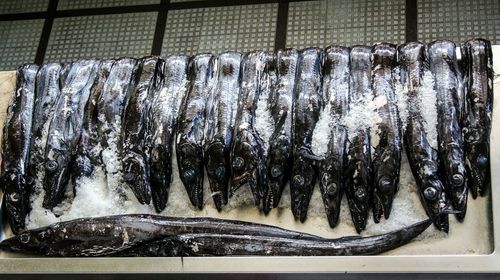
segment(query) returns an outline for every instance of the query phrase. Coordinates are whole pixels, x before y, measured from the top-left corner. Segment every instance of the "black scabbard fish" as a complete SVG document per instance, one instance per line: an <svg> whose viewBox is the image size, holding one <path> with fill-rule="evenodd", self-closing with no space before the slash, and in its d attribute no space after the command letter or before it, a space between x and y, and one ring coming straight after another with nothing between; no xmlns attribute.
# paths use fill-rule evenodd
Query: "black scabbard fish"
<svg viewBox="0 0 500 280"><path fill-rule="evenodd" d="M66 78L65 85L62 89L61 96L58 100L54 114L50 124L45 153L45 171L44 185L45 194L43 204L46 209L51 209L61 202L64 196L70 177L72 161L78 141L81 135L84 110L90 94L90 89L96 76L100 62L94 59L87 60L79 60L73 63Z"/></svg>
<svg viewBox="0 0 500 280"><path fill-rule="evenodd" d="M297 68L298 54L297 50L293 49L277 50L275 58L276 83L272 88L269 98L269 107L274 125L274 130L269 140L269 144L266 161L268 185L263 194L263 210L266 214L273 208L277 208L281 198L284 187L289 180L293 163L292 150L292 120L295 77Z"/></svg>
<svg viewBox="0 0 500 280"><path fill-rule="evenodd" d="M316 123L318 121L323 103L322 79L323 67L324 51L317 48L310 48L299 51L298 66L295 83L294 94L294 103L292 123L293 147L293 163L290 186L291 194L291 206L294 217L302 222L306 221L308 207L316 180L316 159L312 155L311 146L312 138Z"/></svg>
<svg viewBox="0 0 500 280"><path fill-rule="evenodd" d="M260 93L260 86L270 55L261 51L255 51L246 54L242 59L240 71L241 75L241 86L238 101L237 111L235 119L233 141L230 154L231 164L231 175L229 191L229 196L231 196L242 186L246 184L250 187L254 198L255 204L260 207L266 176L265 163L262 139L259 136L255 127L255 113Z"/></svg>
<svg viewBox="0 0 500 280"><path fill-rule="evenodd" d="M205 110L208 95L212 89L213 85L215 61L215 57L210 54L199 54L191 58L188 68L188 78L189 80L188 91L180 108L178 116L178 129L176 137L176 152L180 178L188 194L191 203L197 208L202 209L203 205L203 179L204 175L203 144L205 120Z"/></svg>
<svg viewBox="0 0 500 280"><path fill-rule="evenodd" d="M463 220L466 214L468 190L466 171L464 161L464 146L460 121L460 100L463 100L463 88L459 86L459 72L456 54L455 44L450 41L441 40L430 43L427 47L430 64L430 68L435 80L435 88L437 96L438 136L440 162L442 167L442 178L448 197L451 201L454 209L461 213L455 214L459 220Z"/></svg>
<svg viewBox="0 0 500 280"><path fill-rule="evenodd" d="M343 116L348 112L349 90L349 79L350 75L349 64L349 57L350 49L345 47L335 46L330 46L325 51L326 55L324 65L323 86L324 106L321 119L325 119L329 122L328 131L315 131L315 134L319 132L322 138L328 138L326 147L321 148L324 152L321 155L315 154L323 158L318 162L318 172L319 184L329 224L332 228L337 225L340 212L340 205L346 186L342 176L346 166L347 156L347 129L341 121ZM366 220L362 216L362 209L356 207L351 209L352 214L356 229L363 228ZM324 128L317 125L316 130Z"/></svg>
<svg viewBox="0 0 500 280"><path fill-rule="evenodd" d="M228 196L228 187L230 176L230 150L232 142L234 125L235 121L240 83L240 72L241 54L234 52L228 52L218 55L217 84L215 88L208 97L206 112L206 120L204 142L204 159L213 199L216 208L220 211L223 205L227 204Z"/></svg>
<svg viewBox="0 0 500 280"><path fill-rule="evenodd" d="M157 212L160 212L165 209L168 199L168 194L172 178L172 159L173 145L177 121L176 119L179 107L187 91L187 73L188 57L184 55L172 55L165 58L164 77L159 88L153 97L151 108L152 140L150 170L151 190L153 203Z"/></svg>
<svg viewBox="0 0 500 280"><path fill-rule="evenodd" d="M143 58L139 60L135 67L129 91L129 97L125 106L123 115L122 136L122 161L123 179L127 186L131 189L138 200L142 204L149 204L151 200L150 171L150 151L152 135L151 126L151 104L155 90L161 81L161 76L164 64L164 61L157 56Z"/></svg>
<svg viewBox="0 0 500 280"><path fill-rule="evenodd" d="M478 194L485 195L486 190L490 188L490 149L489 140L491 129L491 125L493 106L493 72L492 51L490 41L483 39L474 39L467 41L464 45L465 54L462 59L468 67L465 71L466 95L466 111L463 124L464 124L463 130L465 146L465 165L467 169L468 182L473 198L476 198Z"/></svg>
<svg viewBox="0 0 500 280"><path fill-rule="evenodd" d="M437 145L437 139L430 139L431 135L437 136L436 131L437 127L437 123L426 123L424 116L425 112L433 111L437 110L436 104L421 99L425 89L432 90L432 77L428 68L425 45L419 42L411 42L398 47L398 59L400 67L400 81L408 100L408 115L406 127L403 138L409 163L419 191L421 201L428 216L433 220L436 227L440 230L448 232L449 228L449 219L447 214L442 214L444 209L448 208L448 200L445 194L444 187L439 177L439 160L437 146L433 147L431 143L435 142ZM423 83L429 83L429 77L431 85L423 85Z"/></svg>
<svg viewBox="0 0 500 280"><path fill-rule="evenodd" d="M1 178L0 183L4 193L4 203L8 221L12 230L16 234L25 229L25 221L30 209L30 191L27 181L27 165L29 160L29 156L33 114L35 101L35 84L37 72L39 67L33 64L24 64L18 68L16 75L16 89L11 99L8 109L3 132L1 171Z"/></svg>
<svg viewBox="0 0 500 280"><path fill-rule="evenodd" d="M348 157L345 175L346 193L352 218L356 220L355 224L356 230L362 231L365 227L369 208L373 190L373 184L371 174L370 120L364 120L365 116L356 116L359 111L365 112L369 109L368 103L372 101L371 62L371 48L367 46L355 46L351 48L350 57L350 76L349 99L349 114L354 114L352 118L348 121L346 120L345 124L348 129Z"/></svg>
<svg viewBox="0 0 500 280"><path fill-rule="evenodd" d="M397 53L395 45L386 43L378 43L373 46L372 51L372 81L374 98L373 103L376 116L370 131L371 135L371 145L373 150L372 157L372 164L374 187L373 208L374 220L378 223L383 215L387 220L390 214L394 197L399 187L399 178L401 163L401 153L402 147L401 126L395 93L395 77L393 77L393 70L397 63Z"/></svg>

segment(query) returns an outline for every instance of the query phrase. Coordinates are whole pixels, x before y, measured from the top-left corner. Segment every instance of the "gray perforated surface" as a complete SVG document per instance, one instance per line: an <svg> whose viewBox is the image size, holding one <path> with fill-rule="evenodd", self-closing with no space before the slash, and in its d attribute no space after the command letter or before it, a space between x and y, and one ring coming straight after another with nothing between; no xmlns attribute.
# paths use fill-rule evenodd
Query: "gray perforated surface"
<svg viewBox="0 0 500 280"><path fill-rule="evenodd" d="M161 0L59 0L58 9L60 10L73 9L90 8L111 7L118 6L135 5L154 4L158 4Z"/></svg>
<svg viewBox="0 0 500 280"><path fill-rule="evenodd" d="M44 22L44 20L25 20L27 21L4 22L0 22L0 70L13 70L23 63L34 62L34 60L36 53Z"/></svg>
<svg viewBox="0 0 500 280"><path fill-rule="evenodd" d="M45 58L45 62L57 61L62 62L70 61L79 58L96 56L102 58L110 58L124 56L131 56L138 57L150 54L155 27L157 12L152 13L137 13L97 16L92 16L65 18L59 18L55 19L47 51Z"/></svg>
<svg viewBox="0 0 500 280"><path fill-rule="evenodd" d="M0 0L0 14L17 13L33 12L46 11L48 6L49 0Z"/></svg>
<svg viewBox="0 0 500 280"><path fill-rule="evenodd" d="M169 11L167 19L166 32L164 37L162 53L164 55L175 53L193 54L199 52L209 52L218 53L226 50L247 51L256 49L269 50L273 50L274 46L274 34L276 26L277 8L277 4L266 4L262 5L251 5L211 8Z"/></svg>

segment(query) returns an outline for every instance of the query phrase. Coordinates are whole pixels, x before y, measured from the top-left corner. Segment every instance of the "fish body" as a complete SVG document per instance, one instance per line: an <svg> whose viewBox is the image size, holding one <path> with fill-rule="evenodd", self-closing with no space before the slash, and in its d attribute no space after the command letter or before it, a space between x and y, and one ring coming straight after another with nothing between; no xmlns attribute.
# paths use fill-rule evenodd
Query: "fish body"
<svg viewBox="0 0 500 280"><path fill-rule="evenodd" d="M372 164L374 187L373 208L374 218L375 222L379 222L382 215L388 220L392 207L392 204L395 194L398 190L401 161L402 139L401 134L401 126L395 93L394 84L393 69L397 63L397 55L396 46L388 43L380 43L373 46L372 53L372 80L375 110L377 117L375 122L371 129L371 145L373 149L372 158Z"/></svg>
<svg viewBox="0 0 500 280"><path fill-rule="evenodd" d="M427 214L433 221L436 227L440 230L448 232L449 226L448 214L442 214L443 210L447 208L449 203L445 193L443 184L439 177L439 160L437 148L432 146L430 136L433 134L426 125L423 113L427 111L423 107L434 106L432 110L436 110L435 105L421 102L419 95L423 94L424 87L422 84L425 78L424 75L430 75L426 58L426 52L425 45L419 42L412 42L399 46L398 51L398 57L400 68L401 84L406 89L404 92L407 96L409 106L407 123L403 138L407 156L412 172L417 184L422 204ZM434 125L434 129L437 129L437 124L428 124Z"/></svg>
<svg viewBox="0 0 500 280"><path fill-rule="evenodd" d="M465 156L465 166L467 170L468 180L468 184L474 199L478 195L485 195L486 190L490 188L490 160L489 156L490 152L489 143L493 106L493 84L492 53L491 44L488 40L480 39L474 39L467 41L464 45L465 54L462 58L467 66L465 71L466 103L466 109L463 123Z"/></svg>
<svg viewBox="0 0 500 280"><path fill-rule="evenodd" d="M11 99L8 109L3 132L1 172L0 182L3 191L4 203L8 221L13 232L16 234L26 227L25 221L30 209L30 190L27 181L27 168L29 157L33 113L35 104L35 84L37 72L39 67L33 64L24 64L18 68L16 75L16 90Z"/></svg>
<svg viewBox="0 0 500 280"><path fill-rule="evenodd" d="M293 147L293 163L290 186L291 194L291 206L294 217L302 222L305 221L310 200L316 180L317 171L315 158L311 157L312 153L311 148L311 142L314 129L319 117L323 103L322 80L324 51L317 48L310 48L299 51L298 66L295 83L294 94L294 103L292 123Z"/></svg>
<svg viewBox="0 0 500 280"><path fill-rule="evenodd" d="M228 196L228 187L230 176L230 149L232 144L233 132L236 114L239 89L240 87L240 72L241 54L234 52L228 52L218 55L217 86L210 94L207 100L205 133L203 146L204 152L205 165L215 206L220 211L223 205L227 204Z"/></svg>
<svg viewBox="0 0 500 280"><path fill-rule="evenodd" d="M455 214L459 220L463 220L466 214L468 190L467 177L464 161L464 154L463 150L464 146L460 121L461 109L460 101L464 99L462 95L464 94L459 85L458 65L454 43L450 41L441 40L430 43L427 47L430 65L430 69L435 79L435 89L437 94L438 132L439 153L442 170L442 178L448 197L451 201L454 209L461 213Z"/></svg>
<svg viewBox="0 0 500 280"><path fill-rule="evenodd" d="M180 178L187 192L191 202L197 208L202 209L203 205L203 180L204 172L203 149L203 143L205 120L205 113L207 97L211 90L214 76L215 62L215 57L210 54L199 54L191 58L188 68L188 76L189 82L187 94L185 96L178 115L178 129L176 137L176 152Z"/></svg>
<svg viewBox="0 0 500 280"><path fill-rule="evenodd" d="M164 77L156 93L154 94L151 106L152 141L150 164L150 179L152 198L156 211L161 212L166 206L168 199L168 193L172 178L172 157L173 143L177 123L176 119L180 104L186 93L187 87L187 73L188 57L183 55L172 55L165 58Z"/></svg>

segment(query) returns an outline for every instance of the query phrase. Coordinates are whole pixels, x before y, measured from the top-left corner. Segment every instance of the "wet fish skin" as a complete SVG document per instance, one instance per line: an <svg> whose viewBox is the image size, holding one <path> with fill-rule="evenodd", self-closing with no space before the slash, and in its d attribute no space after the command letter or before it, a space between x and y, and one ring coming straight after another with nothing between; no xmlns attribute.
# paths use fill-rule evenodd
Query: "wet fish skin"
<svg viewBox="0 0 500 280"><path fill-rule="evenodd" d="M456 216L459 220L463 220L466 214L468 190L467 177L464 161L462 130L460 123L460 101L464 93L460 91L459 83L458 66L455 49L455 45L452 41L439 40L428 44L427 48L430 65L430 69L435 79L435 88L437 93L438 111L438 131L439 153L442 170L442 179L449 199L450 199L455 210L460 211Z"/></svg>
<svg viewBox="0 0 500 280"><path fill-rule="evenodd" d="M418 97L421 93L419 88L425 71L429 71L426 55L426 46L419 42L411 42L398 47L398 57L400 68L401 83L408 89L406 92L409 106L406 130L404 132L403 138L409 163L418 187L421 201L427 214L433 221L437 229L448 232L449 228L449 219L447 214L442 214L443 210L448 208L449 201L445 193L443 184L439 177L439 159L437 150L432 147L429 143L429 137L424 122L421 106L430 106L427 104L420 104Z"/></svg>
<svg viewBox="0 0 500 280"><path fill-rule="evenodd" d="M401 134L401 126L399 118L399 114L396 102L394 86L394 79L392 72L397 62L397 53L395 45L386 43L378 43L373 46L372 51L372 80L374 97L374 101L378 100L385 100L385 103L380 106L376 107L376 112L382 121L376 124L371 130L371 145L373 148L372 159L374 187L374 195L373 210L375 223L378 223L382 215L388 220L392 208L392 204L395 194L399 187L399 178L401 162L402 139Z"/></svg>
<svg viewBox="0 0 500 280"><path fill-rule="evenodd" d="M25 229L25 219L30 210L30 194L31 190L26 182L27 172L27 166L29 159L30 144L32 125L32 120L35 98L35 84L37 72L39 68L36 64L24 64L17 69L16 78L16 90L11 99L8 109L3 132L1 171L0 183L3 190L4 203L8 221L12 230L16 234Z"/></svg>
<svg viewBox="0 0 500 280"><path fill-rule="evenodd" d="M45 194L43 204L44 208L51 209L62 201L70 176L72 155L74 155L77 142L80 137L82 126L84 109L90 94L90 88L97 73L99 61L92 59L87 60L79 60L73 63L66 79L65 85L62 89L62 95L58 100L53 118L50 125L45 153L45 173L44 184Z"/></svg>
<svg viewBox="0 0 500 280"><path fill-rule="evenodd" d="M230 149L232 144L233 132L236 114L238 96L240 84L240 66L242 55L236 52L226 52L218 55L217 86L208 97L206 111L206 122L203 148L204 152L205 165L214 203L218 211L221 211L223 205L226 205L228 200L228 187L230 176Z"/></svg>
<svg viewBox="0 0 500 280"><path fill-rule="evenodd" d="M126 185L131 189L138 200L142 204L149 204L151 200L150 169L150 150L152 134L151 127L151 106L152 96L161 80L161 73L164 61L155 56L141 58L136 65L129 90L129 97L125 106L124 110L122 132L122 160L123 178Z"/></svg>
<svg viewBox="0 0 500 280"><path fill-rule="evenodd" d="M284 188L290 178L293 159L292 154L292 123L295 76L297 70L298 52L294 49L286 49L276 51L274 60L277 77L276 84L271 92L269 100L269 105L275 126L274 131L269 141L269 144L266 161L268 185L263 194L263 209L264 213L268 213L272 208L277 208Z"/></svg>
<svg viewBox="0 0 500 280"><path fill-rule="evenodd" d="M160 212L165 209L168 199L168 193L172 179L172 157L173 145L177 123L176 119L180 104L186 93L187 89L187 73L188 57L184 55L172 55L165 58L164 77L159 88L153 97L152 106L152 141L150 165L150 174L152 198L156 211Z"/></svg>
<svg viewBox="0 0 500 280"><path fill-rule="evenodd" d="M296 76L294 92L294 98L295 102L293 112L292 124L293 146L293 163L290 186L291 194L291 206L294 217L302 222L306 220L309 203L315 183L317 174L316 159L312 157L311 142L314 129L319 117L322 106L323 99L322 84L323 60L325 55L323 50L318 48L310 48L299 51L298 68Z"/></svg>
<svg viewBox="0 0 500 280"><path fill-rule="evenodd" d="M466 104L466 111L463 122L463 131L465 155L465 165L468 177L468 185L474 199L479 195L484 196L486 192L490 187L490 179L489 140L491 129L491 125L493 105L493 78L491 41L483 39L473 39L466 42L463 46L464 51L462 59L467 67L465 70Z"/></svg>
<svg viewBox="0 0 500 280"><path fill-rule="evenodd" d="M176 137L176 147L177 159L179 170L179 175L193 205L201 210L203 206L203 177L204 172L203 149L203 142L205 119L205 110L207 95L211 90L215 68L215 57L211 54L199 54L191 58L188 68L188 76L189 82L188 91L182 103L178 117L178 129Z"/></svg>

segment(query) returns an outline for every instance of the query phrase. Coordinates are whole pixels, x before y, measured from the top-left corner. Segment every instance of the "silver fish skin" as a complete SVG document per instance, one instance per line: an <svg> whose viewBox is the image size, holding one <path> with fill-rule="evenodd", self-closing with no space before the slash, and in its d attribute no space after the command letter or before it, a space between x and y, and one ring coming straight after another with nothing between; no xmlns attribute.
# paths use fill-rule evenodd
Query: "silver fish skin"
<svg viewBox="0 0 500 280"><path fill-rule="evenodd" d="M323 50L318 48L309 48L300 51L297 66L297 71L294 90L294 103L292 123L293 147L293 163L290 186L291 194L291 206L294 217L302 222L306 221L308 207L315 183L317 174L316 159L312 155L311 147L313 131L318 120L323 104L322 76L323 70L323 62L325 54Z"/></svg>
<svg viewBox="0 0 500 280"><path fill-rule="evenodd" d="M466 107L463 125L465 156L465 165L467 170L468 180L468 184L474 199L479 195L484 196L491 185L490 178L490 149L489 140L491 129L491 125L493 106L493 68L491 42L484 39L473 39L468 41L463 45L464 53L462 59L467 67L465 70L466 102Z"/></svg>
<svg viewBox="0 0 500 280"><path fill-rule="evenodd" d="M150 164L150 174L152 198L156 211L160 212L165 209L168 199L168 194L172 178L172 159L173 145L177 123L177 115L181 101L187 93L187 73L188 57L184 55L172 55L165 58L163 78L156 92L154 93L151 108L152 141Z"/></svg>
<svg viewBox="0 0 500 280"><path fill-rule="evenodd" d="M131 189L138 200L142 204L150 204L151 200L150 171L150 151L152 135L151 126L151 102L156 89L161 80L161 72L165 62L161 58L154 56L141 58L136 65L129 90L129 96L124 109L122 127L122 162L123 178L126 185Z"/></svg>
<svg viewBox="0 0 500 280"><path fill-rule="evenodd" d="M272 60L272 56L265 52L259 51L254 51L244 55L241 64L240 73L241 77L241 86L238 99L237 111L235 120L234 129L233 141L230 154L231 164L231 176L229 190L229 198L243 185L248 185L251 189L256 206L261 207L262 195L266 182L264 150L264 145L261 138L258 134L254 125L255 121L255 112L261 91L260 86L264 77L267 65Z"/></svg>
<svg viewBox="0 0 500 280"><path fill-rule="evenodd" d="M73 63L66 79L65 85L62 89L61 96L58 100L54 114L49 129L45 154L45 173L44 184L45 194L43 203L43 207L51 209L61 202L70 178L72 157L74 156L76 146L81 134L84 110L90 94L90 89L97 74L97 70L100 62L94 59L87 60L79 60Z"/></svg>
<svg viewBox="0 0 500 280"><path fill-rule="evenodd" d="M326 54L324 63L323 88L323 95L324 103L323 114L329 114L330 124L331 128L327 137L330 139L328 143L326 152L318 163L318 172L319 184L329 224L332 228L337 225L340 212L340 206L343 195L346 190L346 186L342 176L347 164L347 130L342 121L342 117L348 112L349 92L349 82L350 74L349 63L350 48L339 46L331 46L325 49ZM357 206L356 201L352 201L354 207L350 207L354 223L357 229L364 228L366 221L366 215L363 208ZM368 197L367 193L364 197Z"/></svg>
<svg viewBox="0 0 500 280"><path fill-rule="evenodd" d="M189 196L192 205L200 209L203 209L203 182L204 172L203 149L205 118L205 110L207 98L213 86L216 68L216 58L211 54L199 54L191 57L188 68L188 79L189 81L188 90L182 103L178 116L178 128L176 136L176 152L180 178Z"/></svg>
<svg viewBox="0 0 500 280"><path fill-rule="evenodd" d="M425 124L424 118L422 114L423 110L422 106L430 106L430 104L422 104L419 98L419 94L422 94L421 89L423 76L426 71L429 71L426 55L426 46L419 42L410 42L398 47L398 60L400 67L400 79L401 85L407 89L403 92L407 95L408 105L408 116L406 128L403 135L404 144L409 163L419 191L421 201L427 214L433 221L437 229L448 232L449 228L449 219L447 214L442 214L444 209L447 209L449 202L444 190L444 186L439 177L439 162L438 151L430 145L429 132Z"/></svg>
<svg viewBox="0 0 500 280"><path fill-rule="evenodd" d="M374 220L377 224L383 215L388 220L392 207L392 203L395 195L399 187L399 179L401 163L402 138L401 126L395 94L395 77L393 77L393 70L397 63L397 53L395 45L386 43L378 43L373 46L372 51L372 81L374 98L375 112L378 116L380 121L374 124L375 126L371 128L372 164L374 187L373 208Z"/></svg>
<svg viewBox="0 0 500 280"><path fill-rule="evenodd" d="M12 97L8 108L3 131L2 154L0 184L3 190L4 203L8 221L13 232L16 234L25 229L25 221L30 209L30 190L26 181L27 173L27 165L29 161L29 156L33 114L35 101L35 84L37 72L39 67L33 64L24 64L17 69L16 78L16 90Z"/></svg>
<svg viewBox="0 0 500 280"><path fill-rule="evenodd" d="M206 118L204 142L203 146L205 165L214 203L218 211L221 211L223 205L226 205L228 200L228 187L230 176L230 150L232 143L234 126L236 115L238 97L240 85L240 66L242 55L236 52L226 52L218 55L217 84L215 88L208 97L206 108Z"/></svg>
<svg viewBox="0 0 500 280"><path fill-rule="evenodd" d="M263 196L263 210L266 214L273 208L277 208L281 198L283 190L290 178L293 161L292 152L292 123L295 77L297 69L298 51L294 49L277 50L274 60L276 75L276 83L272 88L268 101L274 125L274 130L270 139L266 159L268 186L264 191Z"/></svg>
<svg viewBox="0 0 500 280"><path fill-rule="evenodd" d="M442 180L445 186L445 190L455 210L460 211L455 215L459 220L463 220L466 214L468 190L467 176L464 161L464 143L462 135L462 130L460 122L460 101L464 92L461 92L459 85L459 73L455 47L454 42L443 40L439 40L428 44L427 48L430 65L430 69L435 79L435 89L437 93L438 133L439 154L442 168Z"/></svg>
<svg viewBox="0 0 500 280"><path fill-rule="evenodd" d="M359 127L356 131L348 132L347 164L344 175L346 187L346 194L353 219L356 219L355 226L357 231L361 231L365 228L368 212L370 208L373 190L371 156L370 137L370 127ZM371 57L371 48L367 46L353 46L350 53L350 75L349 98L349 107L356 103L366 103L371 102L373 97L371 75L372 64Z"/></svg>

